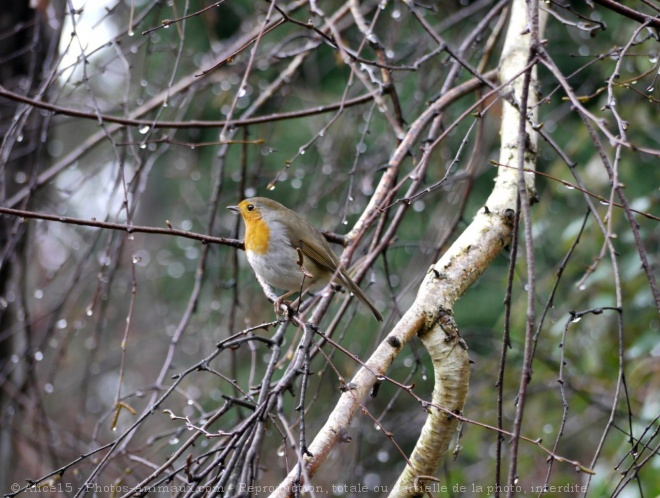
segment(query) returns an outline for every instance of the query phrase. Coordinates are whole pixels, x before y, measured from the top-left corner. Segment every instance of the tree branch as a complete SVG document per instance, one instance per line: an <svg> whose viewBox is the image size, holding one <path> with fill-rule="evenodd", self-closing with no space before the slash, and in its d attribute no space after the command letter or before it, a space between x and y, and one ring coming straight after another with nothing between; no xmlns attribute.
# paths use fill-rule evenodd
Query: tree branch
<svg viewBox="0 0 660 498"><path fill-rule="evenodd" d="M653 16L647 15L612 0L593 0L595 3L605 7L621 15L641 23L648 23L656 28L660 28L660 19Z"/></svg>

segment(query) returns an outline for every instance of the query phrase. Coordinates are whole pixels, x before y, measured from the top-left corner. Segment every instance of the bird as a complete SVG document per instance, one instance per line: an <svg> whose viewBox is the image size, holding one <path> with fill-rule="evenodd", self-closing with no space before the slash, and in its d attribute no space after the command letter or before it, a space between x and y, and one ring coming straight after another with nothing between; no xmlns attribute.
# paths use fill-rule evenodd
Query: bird
<svg viewBox="0 0 660 498"><path fill-rule="evenodd" d="M247 259L268 298L274 302L277 314L285 297L299 291L305 292L319 290L334 279L345 287L369 309L378 322L382 322L383 318L380 312L348 274L320 231L302 216L272 199L261 197L243 199L238 205L226 208L241 215L246 227L244 241ZM278 297L273 288L283 289L287 293Z"/></svg>

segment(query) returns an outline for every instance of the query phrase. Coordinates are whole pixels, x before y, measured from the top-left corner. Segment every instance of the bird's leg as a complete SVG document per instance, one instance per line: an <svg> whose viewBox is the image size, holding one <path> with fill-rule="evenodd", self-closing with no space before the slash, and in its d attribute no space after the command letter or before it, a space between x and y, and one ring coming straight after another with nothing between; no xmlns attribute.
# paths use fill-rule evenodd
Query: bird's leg
<svg viewBox="0 0 660 498"><path fill-rule="evenodd" d="M287 315L291 310L292 306L290 302L286 301L285 302L285 298L295 293L295 291L290 291L274 299L274 306L275 314L277 315L281 314L281 308L283 304L286 308Z"/></svg>

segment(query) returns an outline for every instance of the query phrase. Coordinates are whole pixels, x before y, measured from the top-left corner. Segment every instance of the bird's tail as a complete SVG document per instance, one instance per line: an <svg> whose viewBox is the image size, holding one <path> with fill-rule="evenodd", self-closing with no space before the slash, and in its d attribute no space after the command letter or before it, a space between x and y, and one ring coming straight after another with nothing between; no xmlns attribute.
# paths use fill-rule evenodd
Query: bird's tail
<svg viewBox="0 0 660 498"><path fill-rule="evenodd" d="M340 275L342 283L346 286L353 295L358 298L358 300L370 310L378 322L382 322L383 318L380 312L353 280L348 275L345 271L341 271Z"/></svg>

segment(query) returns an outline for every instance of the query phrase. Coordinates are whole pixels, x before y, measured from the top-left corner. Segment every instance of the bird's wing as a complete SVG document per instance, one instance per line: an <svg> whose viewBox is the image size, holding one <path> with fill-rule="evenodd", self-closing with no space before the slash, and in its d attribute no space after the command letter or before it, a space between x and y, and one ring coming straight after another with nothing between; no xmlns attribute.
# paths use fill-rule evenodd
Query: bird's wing
<svg viewBox="0 0 660 498"><path fill-rule="evenodd" d="M333 258L334 254L329 247L325 248L322 244L318 244L315 240L308 241L305 243L301 239L295 247L299 248L305 256L313 261L318 265L333 273L337 270L338 262Z"/></svg>
<svg viewBox="0 0 660 498"><path fill-rule="evenodd" d="M305 219L304 224L298 226L298 233L306 233L306 241L301 240L299 237L295 237L290 230L289 237L291 246L302 251L303 255L312 260L314 263L330 272L334 273L339 265L338 259L323 236L313 225L308 224Z"/></svg>
<svg viewBox="0 0 660 498"><path fill-rule="evenodd" d="M339 279L362 303L370 309L377 321L381 322L383 318L380 312L343 268L336 272L340 266L340 262L321 233L316 230L311 224L307 225L305 220L305 226L298 226L306 230L301 233L307 233L309 242L305 243L298 238L292 237L291 232L289 235L292 247L302 250L303 255L315 262L318 265L333 273L337 272L337 275Z"/></svg>

